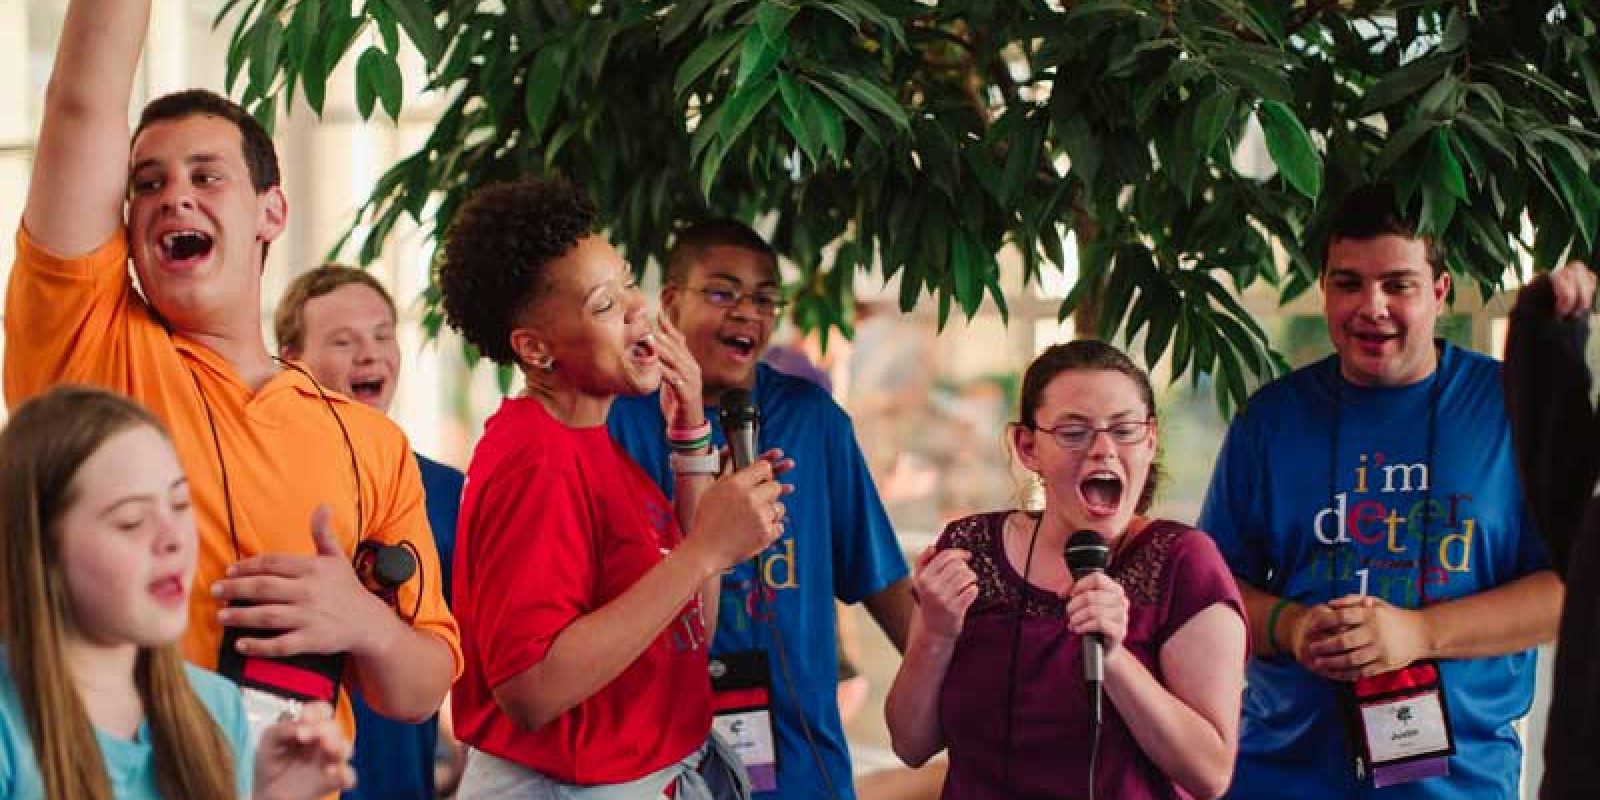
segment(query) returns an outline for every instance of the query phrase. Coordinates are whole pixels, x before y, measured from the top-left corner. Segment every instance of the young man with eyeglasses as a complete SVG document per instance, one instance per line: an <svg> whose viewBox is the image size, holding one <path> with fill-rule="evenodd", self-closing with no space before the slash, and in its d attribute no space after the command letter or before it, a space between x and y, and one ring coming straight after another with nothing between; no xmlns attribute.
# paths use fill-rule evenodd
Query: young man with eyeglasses
<svg viewBox="0 0 1600 800"><path fill-rule="evenodd" d="M1334 355L1261 388L1230 426L1199 521L1233 568L1247 607L1252 645L1232 798L1279 798L1291 787L1297 798L1416 798L1508 800L1517 796L1523 749L1511 724L1530 710L1537 645L1553 640L1563 592L1527 514L1509 432L1498 361L1434 338L1451 282L1439 246L1396 206L1393 186L1360 188L1334 213L1320 282Z"/></svg>
<svg viewBox="0 0 1600 800"><path fill-rule="evenodd" d="M719 728L736 740L761 800L848 800L854 797L850 760L836 702L837 658L835 599L863 603L897 648L903 648L912 605L907 566L863 458L849 418L825 391L805 380L781 373L759 361L785 305L774 250L750 228L733 220L711 220L690 227L678 234L668 260L662 299L663 313L679 328L701 369L704 398L713 406L729 388L749 389L762 414L757 451L781 447L797 464L787 477L795 491L784 500L788 513L785 533L758 559L725 572L712 663L714 685L719 689ZM659 397L618 397L608 418L612 434L670 496L674 484ZM719 429L714 435L717 447L725 442ZM766 742L776 737L775 758Z"/></svg>

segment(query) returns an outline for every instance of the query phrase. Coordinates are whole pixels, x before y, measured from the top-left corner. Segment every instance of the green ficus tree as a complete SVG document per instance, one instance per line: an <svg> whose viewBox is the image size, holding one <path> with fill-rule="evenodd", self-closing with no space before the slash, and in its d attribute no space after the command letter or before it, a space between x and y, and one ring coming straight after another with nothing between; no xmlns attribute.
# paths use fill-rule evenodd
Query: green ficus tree
<svg viewBox="0 0 1600 800"><path fill-rule="evenodd" d="M1600 108L1597 9L1587 2L1228 0L230 0L217 19L234 27L228 66L229 88L267 120L300 97L320 114L333 67L354 58L358 110L397 118L408 91L443 92L449 101L430 138L383 175L351 229L359 261L375 259L402 215L439 237L472 188L527 173L560 173L585 186L601 208L609 235L638 266L661 254L675 224L706 213L776 217L775 245L801 268L792 312L803 327L848 330L851 279L861 269L898 282L901 309L934 302L941 325L956 310L970 316L988 299L1005 313L997 253L1014 245L1029 282L1064 263L1064 238L1078 234L1080 277L1059 314L1088 313L1092 333L1142 342L1147 363L1170 356L1174 379L1212 377L1224 412L1285 365L1236 296L1263 280L1287 300L1315 283L1318 233L1344 191L1383 178L1447 246L1452 272L1487 296L1522 252L1544 269L1595 244L1600 195L1592 179ZM1241 172L1235 154L1251 125L1263 134L1272 169ZM396 60L404 39L422 56L428 85L405 87ZM427 292L427 323L438 330L437 292Z"/></svg>

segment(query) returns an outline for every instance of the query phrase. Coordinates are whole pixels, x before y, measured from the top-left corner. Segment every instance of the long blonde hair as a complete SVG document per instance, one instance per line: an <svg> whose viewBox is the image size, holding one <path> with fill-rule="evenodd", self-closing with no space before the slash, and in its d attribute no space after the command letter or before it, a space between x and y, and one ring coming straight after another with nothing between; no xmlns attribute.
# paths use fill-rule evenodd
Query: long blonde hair
<svg viewBox="0 0 1600 800"><path fill-rule="evenodd" d="M66 667L63 645L69 601L61 558L59 521L77 497L76 476L84 462L115 434L144 425L168 435L163 425L149 412L129 399L98 389L61 386L18 407L0 436L0 583L0 632L31 736L46 797L55 800L112 800L112 792L88 713ZM236 796L235 769L230 749L214 719L190 687L176 644L140 648L134 679L145 710L154 753L157 785L165 800L206 800Z"/></svg>

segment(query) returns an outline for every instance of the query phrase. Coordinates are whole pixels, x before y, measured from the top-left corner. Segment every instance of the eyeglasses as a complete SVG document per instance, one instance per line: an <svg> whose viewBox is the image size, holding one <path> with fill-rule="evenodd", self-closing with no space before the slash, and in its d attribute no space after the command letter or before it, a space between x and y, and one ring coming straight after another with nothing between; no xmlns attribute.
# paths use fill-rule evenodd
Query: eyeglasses
<svg viewBox="0 0 1600 800"><path fill-rule="evenodd" d="M747 297L758 314L768 317L775 317L789 304L780 292L773 290L760 290L748 293L732 288L713 286L707 286L691 290L703 295L708 303L718 308L729 309L735 308Z"/></svg>
<svg viewBox="0 0 1600 800"><path fill-rule="evenodd" d="M1148 440L1152 429L1153 417L1138 421L1119 421L1100 427L1077 423L1067 423L1051 428L1032 427L1036 431L1050 434L1060 446L1068 450L1081 451L1089 449L1098 433L1107 433L1115 444L1126 446L1141 444Z"/></svg>

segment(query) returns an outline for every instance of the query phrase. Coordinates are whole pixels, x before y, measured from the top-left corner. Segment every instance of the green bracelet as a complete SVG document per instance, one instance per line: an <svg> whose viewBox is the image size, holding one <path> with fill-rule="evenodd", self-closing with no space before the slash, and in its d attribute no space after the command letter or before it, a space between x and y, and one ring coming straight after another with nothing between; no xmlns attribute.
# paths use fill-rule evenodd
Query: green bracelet
<svg viewBox="0 0 1600 800"><path fill-rule="evenodd" d="M1275 602L1268 615L1266 623L1266 640L1274 655L1284 653L1284 650L1278 641L1276 635L1276 625L1281 613L1292 601L1288 598L1281 597Z"/></svg>

